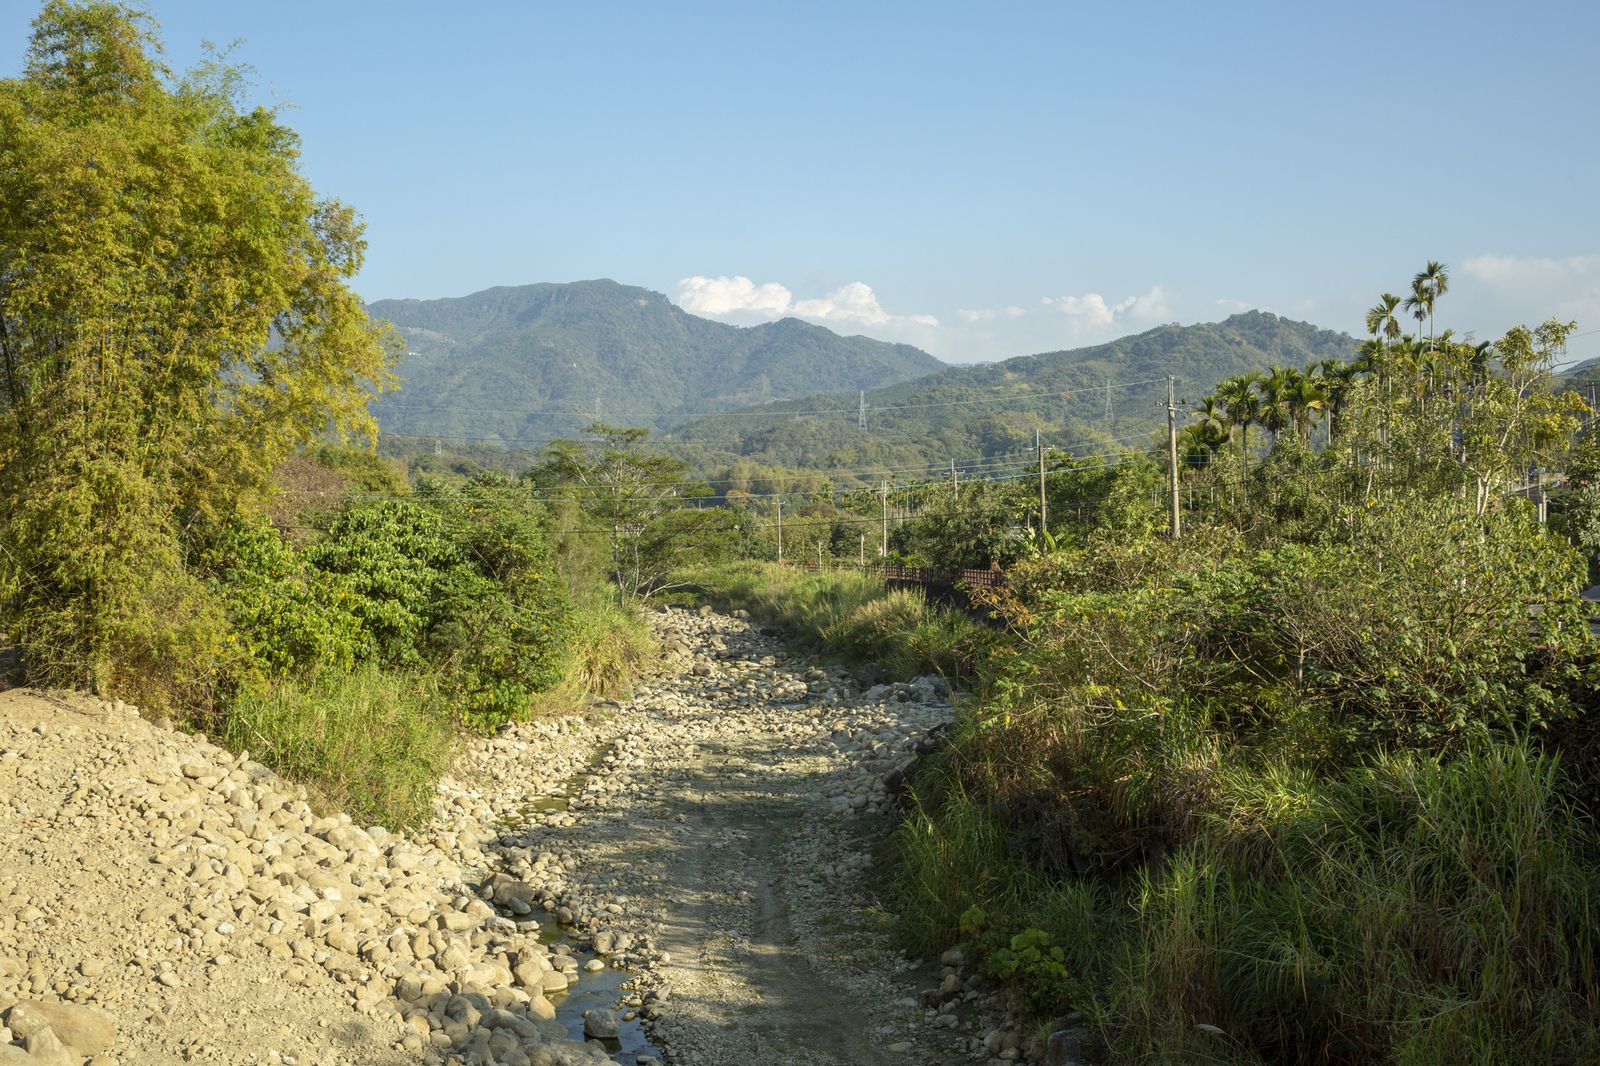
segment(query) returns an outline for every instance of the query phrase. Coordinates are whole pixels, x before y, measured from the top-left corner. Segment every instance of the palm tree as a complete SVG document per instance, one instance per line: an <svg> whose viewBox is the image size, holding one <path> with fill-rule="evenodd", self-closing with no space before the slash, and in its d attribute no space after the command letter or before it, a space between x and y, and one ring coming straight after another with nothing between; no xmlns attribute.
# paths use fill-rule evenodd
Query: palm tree
<svg viewBox="0 0 1600 1066"><path fill-rule="evenodd" d="M1377 374L1381 363L1381 358L1384 347L1383 341L1376 339L1371 339L1358 345L1357 352L1357 359L1348 364L1353 371Z"/></svg>
<svg viewBox="0 0 1600 1066"><path fill-rule="evenodd" d="M1260 420L1261 404L1256 388L1260 375L1254 372L1248 372L1224 380L1217 385L1216 396L1221 402L1231 425L1239 427L1245 474L1248 475L1248 430L1251 424Z"/></svg>
<svg viewBox="0 0 1600 1066"><path fill-rule="evenodd" d="M1316 414L1327 410L1329 390L1327 381L1322 377L1317 366L1313 366L1302 372L1295 372L1291 383L1289 402L1292 423L1301 439L1309 440L1313 421Z"/></svg>
<svg viewBox="0 0 1600 1066"><path fill-rule="evenodd" d="M1295 381L1298 371L1281 365L1272 365L1265 376L1259 383L1259 391L1261 395L1260 418L1262 425L1276 437L1294 419L1291 398L1295 388Z"/></svg>
<svg viewBox="0 0 1600 1066"><path fill-rule="evenodd" d="M1412 310L1420 325L1424 317L1421 312L1425 309L1429 330L1429 348L1434 348L1434 319L1437 302L1448 290L1449 277L1447 267L1441 263L1429 260L1424 270L1414 276L1412 284L1413 295L1406 302L1407 309Z"/></svg>
<svg viewBox="0 0 1600 1066"><path fill-rule="evenodd" d="M1429 260L1421 276L1430 290L1429 311L1430 344L1434 335L1434 317L1438 302L1448 290L1449 280L1448 269L1444 264Z"/></svg>
<svg viewBox="0 0 1600 1066"><path fill-rule="evenodd" d="M1178 435L1178 441L1181 458L1187 465L1196 467L1209 465L1217 452L1226 444L1227 438L1224 433L1212 433L1205 422L1196 422L1185 427Z"/></svg>
<svg viewBox="0 0 1600 1066"><path fill-rule="evenodd" d="M1430 319L1432 312L1432 295L1424 280L1424 275L1419 273L1413 280L1411 292L1404 301L1404 307L1418 323L1420 333L1421 326Z"/></svg>
<svg viewBox="0 0 1600 1066"><path fill-rule="evenodd" d="M1395 312L1402 302L1400 297L1393 294L1385 293L1380 298L1380 302L1366 313L1365 324L1370 334L1375 337L1380 337L1387 342L1392 342L1400 336L1401 328Z"/></svg>
<svg viewBox="0 0 1600 1066"><path fill-rule="evenodd" d="M1402 304L1402 298L1392 293L1384 293L1377 304L1366 313L1365 323L1369 333L1377 340L1376 351L1368 359L1368 366L1377 376L1386 396L1390 371L1386 356L1389 347L1402 336L1402 329L1396 312Z"/></svg>
<svg viewBox="0 0 1600 1066"><path fill-rule="evenodd" d="M1469 358L1470 386L1474 390L1488 377L1489 365L1495 354L1494 349L1495 345L1493 341L1486 341L1478 344L1472 349L1472 353Z"/></svg>
<svg viewBox="0 0 1600 1066"><path fill-rule="evenodd" d="M1231 443L1233 439L1233 426L1225 406L1215 394L1204 397L1195 407L1194 412L1198 418L1199 436L1205 439L1217 441L1221 443Z"/></svg>
<svg viewBox="0 0 1600 1066"><path fill-rule="evenodd" d="M1318 367L1324 392L1324 409L1327 415L1328 443L1333 444L1337 424L1350 390L1359 374L1371 369L1364 350L1363 355L1355 361L1347 363L1332 358L1323 360ZM1377 341L1367 342L1377 347Z"/></svg>

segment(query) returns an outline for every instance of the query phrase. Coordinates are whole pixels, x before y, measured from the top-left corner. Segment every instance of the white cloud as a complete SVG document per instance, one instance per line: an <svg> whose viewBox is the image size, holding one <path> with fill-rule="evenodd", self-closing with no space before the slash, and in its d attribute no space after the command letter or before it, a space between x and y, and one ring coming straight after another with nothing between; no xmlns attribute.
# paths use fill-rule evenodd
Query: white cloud
<svg viewBox="0 0 1600 1066"><path fill-rule="evenodd" d="M938 327L938 320L930 315L890 313L883 308L872 288L863 282L851 282L817 298L795 301L790 290L776 281L759 284L744 276L691 276L678 282L678 304L689 312L709 317L746 321L771 320L790 315L837 324L891 328L907 326Z"/></svg>
<svg viewBox="0 0 1600 1066"><path fill-rule="evenodd" d="M1101 294L1092 292L1079 296L1046 297L1040 302L1055 309L1087 326L1108 328L1124 318L1142 321L1151 321L1165 318L1171 314L1167 290L1162 285L1155 285L1146 293L1129 297L1110 305Z"/></svg>
<svg viewBox="0 0 1600 1066"><path fill-rule="evenodd" d="M1552 286L1587 276L1600 274L1600 256L1574 256L1563 258L1551 258L1483 255L1466 260L1462 266L1463 272L1474 280L1491 286L1520 289Z"/></svg>
<svg viewBox="0 0 1600 1066"><path fill-rule="evenodd" d="M721 276L717 277L691 276L678 282L678 303L690 313L712 317L733 317L778 318L789 312L793 296L786 287L773 281L758 285L749 278L742 276Z"/></svg>
<svg viewBox="0 0 1600 1066"><path fill-rule="evenodd" d="M1234 312L1241 312L1249 310L1255 307L1256 305L1244 300L1229 298L1220 298L1215 301L1216 306L1222 307Z"/></svg>
<svg viewBox="0 0 1600 1066"><path fill-rule="evenodd" d="M964 309L959 309L957 313L964 322L971 323L996 319L1008 319L1021 317L1027 313L1026 309L1015 305L1002 308Z"/></svg>
<svg viewBox="0 0 1600 1066"><path fill-rule="evenodd" d="M1115 313L1100 294L1091 292L1082 296L1044 297L1041 302L1045 305L1054 307L1066 315L1094 325L1109 326L1114 321Z"/></svg>
<svg viewBox="0 0 1600 1066"><path fill-rule="evenodd" d="M1485 336L1498 336L1512 322L1535 323L1552 317L1577 321L1582 331L1600 326L1600 255L1577 255L1558 258L1485 254L1465 260L1441 310L1441 323L1447 313L1453 326L1480 331ZM1592 349L1584 348L1584 355L1593 355Z"/></svg>
<svg viewBox="0 0 1600 1066"><path fill-rule="evenodd" d="M1146 293L1135 297L1131 297L1119 304L1119 308L1125 308L1132 319L1149 321L1169 319L1172 313L1168 301L1168 293L1164 286L1155 285Z"/></svg>
<svg viewBox="0 0 1600 1066"><path fill-rule="evenodd" d="M800 316L825 321L853 322L865 325L882 326L898 323L937 326L939 321L930 315L901 315L891 314L882 309L872 288L861 281L849 283L820 298L800 301L794 305L794 313Z"/></svg>

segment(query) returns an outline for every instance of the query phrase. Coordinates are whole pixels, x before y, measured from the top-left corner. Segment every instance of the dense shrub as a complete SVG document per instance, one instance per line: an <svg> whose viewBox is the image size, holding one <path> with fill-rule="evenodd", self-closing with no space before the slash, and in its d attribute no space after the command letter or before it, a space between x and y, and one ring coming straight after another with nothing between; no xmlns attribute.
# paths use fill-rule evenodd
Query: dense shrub
<svg viewBox="0 0 1600 1066"><path fill-rule="evenodd" d="M419 665L423 660L425 635L442 619L441 591L448 570L458 562L461 551L446 537L439 513L411 500L389 500L371 504L351 506L335 515L324 537L307 551L307 560L312 569L345 578L353 595L351 610L360 621L368 645L364 656L397 665Z"/></svg>
<svg viewBox="0 0 1600 1066"><path fill-rule="evenodd" d="M1071 551L1020 572L1017 591L1000 603L1023 633L1022 652L1007 662L1034 690L1065 697L1108 693L1131 704L1163 692L1208 705L1217 726L1236 742L1278 744L1291 723L1312 757L1334 756L1376 744L1451 745L1488 728L1538 725L1574 713L1576 695L1586 682L1587 626L1577 595L1585 571L1577 554L1516 507L1479 517L1454 501L1389 503L1368 513L1347 539L1318 544L1283 542L1248 554L1236 549L1212 559L1211 569L1136 565L1125 552ZM1172 548L1144 551L1156 564L1173 560ZM1022 681L1002 673L1001 683Z"/></svg>
<svg viewBox="0 0 1600 1066"><path fill-rule="evenodd" d="M272 528L262 523L250 525L238 521L221 532L207 551L203 562L212 590L225 604L228 617L255 673L278 676L313 673L323 669L350 670L368 645L362 618L355 613L356 594L349 578L313 568Z"/></svg>
<svg viewBox="0 0 1600 1066"><path fill-rule="evenodd" d="M534 693L553 687L562 677L563 657L569 633L570 605L564 585L557 574L539 517L512 482L486 474L459 488L426 490L420 498L438 513L441 531L451 550L434 589L433 622L423 639L430 659L439 664L464 718L481 727L491 727L525 712Z"/></svg>

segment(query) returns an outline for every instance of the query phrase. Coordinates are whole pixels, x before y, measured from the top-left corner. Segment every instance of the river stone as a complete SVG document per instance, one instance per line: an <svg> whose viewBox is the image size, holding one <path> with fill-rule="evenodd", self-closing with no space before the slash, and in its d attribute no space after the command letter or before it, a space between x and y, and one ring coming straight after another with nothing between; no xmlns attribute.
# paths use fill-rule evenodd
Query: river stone
<svg viewBox="0 0 1600 1066"><path fill-rule="evenodd" d="M620 1035L620 1025L617 1015L612 1011L595 1009L591 1011L585 1019L584 1031L586 1035L592 1038L604 1040L617 1040Z"/></svg>
<svg viewBox="0 0 1600 1066"><path fill-rule="evenodd" d="M38 1001L24 1001L12 1007L5 1019L15 1038L25 1040L47 1027L63 1043L87 1057L103 1052L114 1043L116 1036L115 1023L110 1017L95 1008L65 1003Z"/></svg>
<svg viewBox="0 0 1600 1066"><path fill-rule="evenodd" d="M36 1066L81 1066L82 1056L74 1053L62 1042L53 1029L45 1028L34 1033L25 1040L29 1061Z"/></svg>
<svg viewBox="0 0 1600 1066"><path fill-rule="evenodd" d="M554 1021L556 1017L555 1007L540 993L535 993L533 989L528 989L530 999L526 1007L526 1012L529 1017L542 1021Z"/></svg>
<svg viewBox="0 0 1600 1066"><path fill-rule="evenodd" d="M1044 1062L1044 1066L1079 1066L1081 1050L1081 1036L1078 1030L1060 1030L1051 1034L1048 1040Z"/></svg>

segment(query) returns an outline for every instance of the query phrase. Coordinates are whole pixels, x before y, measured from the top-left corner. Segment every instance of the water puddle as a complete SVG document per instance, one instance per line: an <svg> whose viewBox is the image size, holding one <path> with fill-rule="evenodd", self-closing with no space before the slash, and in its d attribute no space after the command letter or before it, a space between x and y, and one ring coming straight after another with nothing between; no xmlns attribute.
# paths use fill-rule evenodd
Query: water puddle
<svg viewBox="0 0 1600 1066"><path fill-rule="evenodd" d="M548 997L556 1012L556 1020L564 1025L573 1039L586 1041L584 1012L595 1010L615 1012L619 1025L619 1039L601 1041L614 1061L622 1066L636 1066L640 1056L663 1059L662 1053L650 1043L638 1014L632 1009L618 1005L629 993L623 986L632 975L607 965L604 969L588 973L582 967L597 956L573 940L552 914L541 910L517 920L524 932L531 932L530 923L536 923L538 941L552 948L565 944L580 965L573 982L565 992L551 993ZM564 782L551 786L547 793L529 800L516 815L502 819L502 830L515 833L553 814L566 814L573 798L582 795L587 782L603 765L613 746L605 745L587 763Z"/></svg>
<svg viewBox="0 0 1600 1066"><path fill-rule="evenodd" d="M564 1024L574 1039L584 1040L584 1012L590 1010L617 1011L617 1001L627 993L621 986L631 978L628 973L609 968L592 973L582 973L577 983L564 992L551 997L558 1021ZM619 1040L603 1041L613 1060L626 1066L636 1066L639 1055L652 1056L659 1060L663 1056L650 1042L637 1015L631 1020L624 1020L628 1012L619 1010Z"/></svg>

